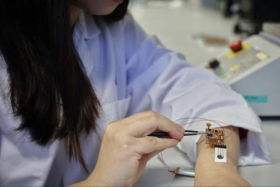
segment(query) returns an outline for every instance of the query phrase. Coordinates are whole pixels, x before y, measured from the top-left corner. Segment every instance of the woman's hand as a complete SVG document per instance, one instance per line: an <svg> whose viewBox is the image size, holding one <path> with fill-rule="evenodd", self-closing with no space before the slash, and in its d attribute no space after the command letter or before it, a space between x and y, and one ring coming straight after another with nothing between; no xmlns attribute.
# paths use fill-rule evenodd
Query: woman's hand
<svg viewBox="0 0 280 187"><path fill-rule="evenodd" d="M147 112L142 112L121 120L110 123L107 127L104 134L97 164L93 172L85 182L91 186L131 186L138 180L144 169L148 160L161 151L167 148L173 147L177 145L179 141L183 138L184 130L183 128L163 116L148 110ZM146 136L156 131L163 131L168 133L171 138L159 138Z"/></svg>

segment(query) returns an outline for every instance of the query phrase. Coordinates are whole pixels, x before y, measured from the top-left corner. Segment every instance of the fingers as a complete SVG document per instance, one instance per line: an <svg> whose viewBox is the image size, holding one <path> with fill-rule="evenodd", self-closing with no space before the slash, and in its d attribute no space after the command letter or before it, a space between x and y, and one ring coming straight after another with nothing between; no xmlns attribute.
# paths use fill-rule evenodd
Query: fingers
<svg viewBox="0 0 280 187"><path fill-rule="evenodd" d="M129 134L125 131L127 131L127 127L126 126L131 124L131 123L136 121L144 117L149 116L154 114L154 112L152 111L145 111L143 112L137 113L133 115L126 118L124 118L120 120L110 122L107 126L106 129L107 134L110 134L107 132L112 131L112 134L116 134L114 133L118 130L116 129L122 128L121 132L125 132L125 134Z"/></svg>
<svg viewBox="0 0 280 187"><path fill-rule="evenodd" d="M141 112L128 117L120 120L119 119L118 123L127 124L131 123L135 121L144 117L150 116L155 114L155 112L151 111L143 111L145 112Z"/></svg>
<svg viewBox="0 0 280 187"><path fill-rule="evenodd" d="M154 137L144 137L140 138L137 138L137 140L134 145L133 148L137 152L141 154L147 154L164 150L164 149L173 147L177 145L179 141L175 139L160 138Z"/></svg>
<svg viewBox="0 0 280 187"><path fill-rule="evenodd" d="M156 131L160 131L167 132L171 138L175 139L180 140L183 138L184 130L182 127L171 121L165 117L161 115L154 113L151 114L143 117L135 121L128 125L128 130L131 135L135 137L141 137L146 136Z"/></svg>
<svg viewBox="0 0 280 187"><path fill-rule="evenodd" d="M127 186L132 184L142 172L147 160L156 153L165 149L176 146L183 137L184 129L178 125L163 116L150 111L142 112L121 120L112 122L108 124L104 133L100 150L98 161L95 170L94 175L101 179L104 184L115 184L115 186ZM156 131L163 131L168 133L171 138L167 138L147 137L146 135ZM109 173L110 181L100 176L107 176ZM114 172L119 170L123 172ZM95 173L101 173L99 175Z"/></svg>
<svg viewBox="0 0 280 187"><path fill-rule="evenodd" d="M116 128L119 128L117 126L121 125L122 127L122 132L127 131L125 132L134 137L142 137L152 133L156 131L163 131L168 133L170 137L174 138L175 139L180 140L183 138L184 130L182 127L171 121L165 117L152 111L146 111L144 112L138 113L136 114L121 120L110 123L110 127L112 127L114 132L115 132ZM109 126L107 126L107 129L109 129Z"/></svg>

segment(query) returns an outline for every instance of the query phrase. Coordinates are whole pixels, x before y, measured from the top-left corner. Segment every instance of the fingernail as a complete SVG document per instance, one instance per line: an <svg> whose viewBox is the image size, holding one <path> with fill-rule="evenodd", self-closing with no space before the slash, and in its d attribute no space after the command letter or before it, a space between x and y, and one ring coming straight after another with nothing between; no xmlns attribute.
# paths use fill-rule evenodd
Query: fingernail
<svg viewBox="0 0 280 187"><path fill-rule="evenodd" d="M184 132L183 133L181 129L178 129L177 131L179 136L183 136L182 135Z"/></svg>
<svg viewBox="0 0 280 187"><path fill-rule="evenodd" d="M178 128L179 132L184 133L185 131L185 129L180 126L179 125L179 130Z"/></svg>

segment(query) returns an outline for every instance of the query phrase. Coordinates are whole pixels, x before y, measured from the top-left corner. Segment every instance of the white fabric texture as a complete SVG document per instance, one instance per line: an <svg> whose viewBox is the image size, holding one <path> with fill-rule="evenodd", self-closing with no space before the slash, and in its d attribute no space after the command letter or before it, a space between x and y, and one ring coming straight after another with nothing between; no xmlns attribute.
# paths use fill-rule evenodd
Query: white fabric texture
<svg viewBox="0 0 280 187"><path fill-rule="evenodd" d="M193 67L185 61L184 57L165 48L155 36L148 36L137 24L129 14L119 22L108 24L103 20L84 13L81 17L75 28L73 35L76 47L82 60L91 83L95 90L102 105L102 116L98 122L98 134L92 133L88 139L81 137L83 151L86 162L90 171L94 169L97 159L102 135L106 126L110 121L117 120L144 110L153 110L175 121L181 118L200 117L222 121L249 130L247 139L242 141L239 161L239 165L247 165L270 164L271 160L259 120L241 96L233 91L226 83L207 70ZM21 132L17 134L12 133L14 128L19 126L20 120L13 117L10 104L5 96L8 88L8 82L6 68L4 60L0 58L0 86L1 90L0 103L0 186L12 185L29 186L65 186L83 180L88 176L76 160L68 161L66 148L63 141L57 141L45 147L41 147L30 141L28 132ZM194 163L196 156L196 142L198 137L185 137L178 147L185 152ZM205 130L205 123L201 122L185 126L186 129L199 130Z"/></svg>

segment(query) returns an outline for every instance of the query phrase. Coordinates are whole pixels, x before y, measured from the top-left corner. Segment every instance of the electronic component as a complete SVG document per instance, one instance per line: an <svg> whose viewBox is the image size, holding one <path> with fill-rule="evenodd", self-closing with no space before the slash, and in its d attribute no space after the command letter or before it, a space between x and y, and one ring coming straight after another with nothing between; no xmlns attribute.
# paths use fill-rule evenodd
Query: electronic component
<svg viewBox="0 0 280 187"><path fill-rule="evenodd" d="M210 130L211 124L209 123L205 124L207 125L206 132L206 139L207 137L206 143L209 144L214 145L223 144L224 136L224 132L223 130L211 129Z"/></svg>
<svg viewBox="0 0 280 187"><path fill-rule="evenodd" d="M215 162L227 162L227 149L226 145L215 145Z"/></svg>
<svg viewBox="0 0 280 187"><path fill-rule="evenodd" d="M206 131L206 143L211 145L215 145L215 162L227 162L227 148L225 144L224 146L224 130L210 129L211 125L210 123L206 123L207 127L205 131Z"/></svg>
<svg viewBox="0 0 280 187"><path fill-rule="evenodd" d="M206 123L207 127L205 130L205 132L201 131L189 130L185 130L184 136L193 135L205 134L206 136L206 143L211 145L212 148L215 147L215 162L227 162L227 148L224 144L225 135L224 130L220 124L218 123L222 123L228 125L227 123L219 121L206 119L205 118L197 118L200 119L200 120L189 122L191 123L200 121L203 119L203 121L210 121L220 125L221 129L222 130L215 129L211 129L211 123ZM195 173L193 169L183 169L179 167L174 170L170 170L169 166L168 166L163 157L162 151L161 153L159 153L157 158L163 165L167 171L168 171L177 175L180 175L194 177ZM168 134L164 132L158 132L148 135L150 136L154 136L159 137L164 136L168 136ZM230 134L226 137L228 137L232 134Z"/></svg>
<svg viewBox="0 0 280 187"><path fill-rule="evenodd" d="M194 169L190 169L190 168L183 169L179 167L174 170L169 172L176 174L176 175L180 175L185 176L194 177L195 175Z"/></svg>

